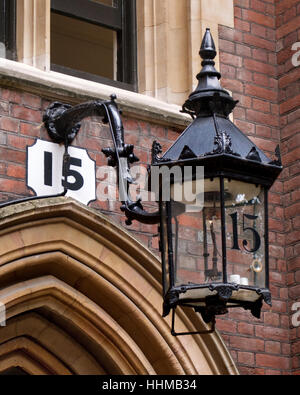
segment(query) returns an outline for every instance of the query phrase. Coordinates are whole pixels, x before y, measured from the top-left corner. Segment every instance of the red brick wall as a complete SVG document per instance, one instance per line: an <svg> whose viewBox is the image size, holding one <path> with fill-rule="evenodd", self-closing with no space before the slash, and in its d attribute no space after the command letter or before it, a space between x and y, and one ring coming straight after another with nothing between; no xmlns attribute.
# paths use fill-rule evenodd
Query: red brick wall
<svg viewBox="0 0 300 395"><path fill-rule="evenodd" d="M1 177L0 182L0 197L1 201L18 198L18 197L30 194L30 192L26 187L26 146L33 144L35 137L42 137L40 125L42 120L41 107L42 109L42 102L41 98L25 93L5 88L1 88L0 93L0 173Z"/></svg>
<svg viewBox="0 0 300 395"><path fill-rule="evenodd" d="M221 70L223 77L223 86L232 91L234 97L240 101L234 112L234 121L256 144L272 157L276 146L279 142L281 147L284 170L278 181L272 187L270 195L270 278L273 301L272 309L265 307L260 320L255 319L245 312L237 311L219 320L218 325L241 373L252 374L287 374L299 368L299 328L291 328L290 318L292 301L300 301L299 272L299 216L300 212L299 199L299 162L300 70L292 66L291 59L292 55L291 46L296 40L300 41L299 17L300 1L246 0L235 0L235 28L231 29L223 26L219 28Z"/></svg>
<svg viewBox="0 0 300 395"><path fill-rule="evenodd" d="M234 98L240 101L234 112L234 123L272 158L276 145L280 143L284 168L281 177L273 186L270 193L270 278L273 301L272 309L265 305L260 320L254 318L249 312L234 308L228 315L218 318L217 325L241 373L246 374L279 374L300 373L299 355L300 351L299 329L291 325L292 305L295 301L300 301L300 264L299 260L300 246L300 178L299 171L300 85L300 67L296 68L291 63L291 45L300 39L300 0L235 0L235 29L220 26L219 32L220 44L220 56L223 87L231 90ZM26 186L26 146L33 144L35 138L49 139L42 125L42 113L49 103L46 99L28 93L2 87L0 91L0 200L15 199L32 193ZM153 139L158 139L165 150L178 135L178 131L152 123L124 118L126 142L135 144L135 152L144 165L151 162L150 150ZM106 160L100 149L111 144L109 129L93 118L84 121L74 145L87 148L92 159L96 160L97 172L97 185L101 183L100 166L106 165ZM157 226L143 225L135 222L127 229L152 250L158 254ZM124 216L120 211L118 202L112 203L96 201L90 204L124 225Z"/></svg>
<svg viewBox="0 0 300 395"><path fill-rule="evenodd" d="M25 196L33 195L32 191L26 187L26 147L32 145L36 138L51 141L42 123L43 112L51 102L33 94L3 87L0 90L0 201L19 199ZM135 145L135 153L140 159L140 164L146 167L151 161L151 150L152 142L156 139L160 140L164 152L168 147L178 136L180 132L171 128L142 121L123 117L123 121L126 134L126 143ZM83 121L80 131L72 144L79 147L87 149L90 156L96 163L96 186L97 190L103 180L103 174L98 170L103 166L107 166L107 159L100 150L105 147L112 146L111 136L109 127L100 122L98 117L91 117ZM127 230L132 233L149 248L158 255L158 231L156 225L143 225L135 221ZM120 210L120 201L111 202L97 200L90 205L110 216L116 222L125 225L125 217ZM150 209L157 209L154 203L149 202L144 206Z"/></svg>
<svg viewBox="0 0 300 395"><path fill-rule="evenodd" d="M284 184L283 197L284 221L286 234L285 247L285 254L287 269L287 280L289 303L288 307L291 319L293 314L292 307L295 302L300 302L300 185L300 67L293 64L292 57L295 53L292 49L293 44L298 42L298 52L300 48L300 2L293 0L287 0L276 3L276 18L277 26L276 37L278 45L278 79L280 92L279 101L283 163L285 168L283 178ZM294 327L290 319L290 334L292 365L292 372L296 374L300 374L300 327ZM298 58L300 61L300 53Z"/></svg>

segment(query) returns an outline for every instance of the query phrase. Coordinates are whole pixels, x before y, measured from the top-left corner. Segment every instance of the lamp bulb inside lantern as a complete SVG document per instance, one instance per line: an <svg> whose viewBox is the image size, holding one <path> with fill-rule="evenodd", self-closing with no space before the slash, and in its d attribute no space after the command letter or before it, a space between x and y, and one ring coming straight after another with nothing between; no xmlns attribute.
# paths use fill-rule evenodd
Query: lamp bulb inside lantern
<svg viewBox="0 0 300 395"><path fill-rule="evenodd" d="M250 269L257 273L259 273L263 270L263 266L262 263L259 259L255 259L250 266Z"/></svg>

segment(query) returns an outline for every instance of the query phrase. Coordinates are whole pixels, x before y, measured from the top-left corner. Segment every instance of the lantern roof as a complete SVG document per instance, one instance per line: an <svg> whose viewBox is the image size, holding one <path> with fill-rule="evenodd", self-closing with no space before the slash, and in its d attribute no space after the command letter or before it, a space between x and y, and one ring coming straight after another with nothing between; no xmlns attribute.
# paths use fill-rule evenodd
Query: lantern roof
<svg viewBox="0 0 300 395"><path fill-rule="evenodd" d="M221 75L215 68L214 59L217 53L210 29L206 29L199 53L202 59L202 69L197 76L198 86L189 96L183 106L182 111L192 115L193 121L160 159L157 155L153 155L153 165L166 165L170 166L176 163L181 165L193 163L199 165L211 166L215 169L236 172L242 171L243 173L256 174L258 178L264 178L265 183L271 185L282 170L279 147L276 148L275 154L276 158L272 160L247 137L228 117L238 102L234 100L228 92L222 88L220 83Z"/></svg>

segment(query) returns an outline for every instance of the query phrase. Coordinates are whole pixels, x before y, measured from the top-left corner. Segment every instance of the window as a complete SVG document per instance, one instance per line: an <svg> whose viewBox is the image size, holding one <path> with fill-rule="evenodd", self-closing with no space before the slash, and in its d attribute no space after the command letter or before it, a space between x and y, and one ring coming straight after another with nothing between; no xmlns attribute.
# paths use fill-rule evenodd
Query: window
<svg viewBox="0 0 300 395"><path fill-rule="evenodd" d="M50 54L52 70L95 81L131 90L137 91L136 40L136 17L135 0L51 0L51 45Z"/></svg>
<svg viewBox="0 0 300 395"><path fill-rule="evenodd" d="M15 60L16 56L16 50L15 52L16 44L15 20L16 16L16 4L15 0L0 0L0 57Z"/></svg>

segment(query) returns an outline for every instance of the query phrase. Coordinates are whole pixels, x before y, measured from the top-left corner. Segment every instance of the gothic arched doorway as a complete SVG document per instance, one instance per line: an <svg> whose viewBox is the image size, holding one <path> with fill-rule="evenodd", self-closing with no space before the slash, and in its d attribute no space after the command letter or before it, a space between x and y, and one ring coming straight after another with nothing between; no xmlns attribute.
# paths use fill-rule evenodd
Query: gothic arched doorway
<svg viewBox="0 0 300 395"><path fill-rule="evenodd" d="M20 371L32 374L235 374L237 371L227 350L218 334L175 337L171 336L169 319L161 318L161 305L160 264L156 257L123 229L113 223L106 217L69 198L59 197L25 202L11 205L1 209L0 230L0 301L6 307L6 326L0 327L0 372ZM198 314L179 309L177 323L180 330L188 331L204 326Z"/></svg>

